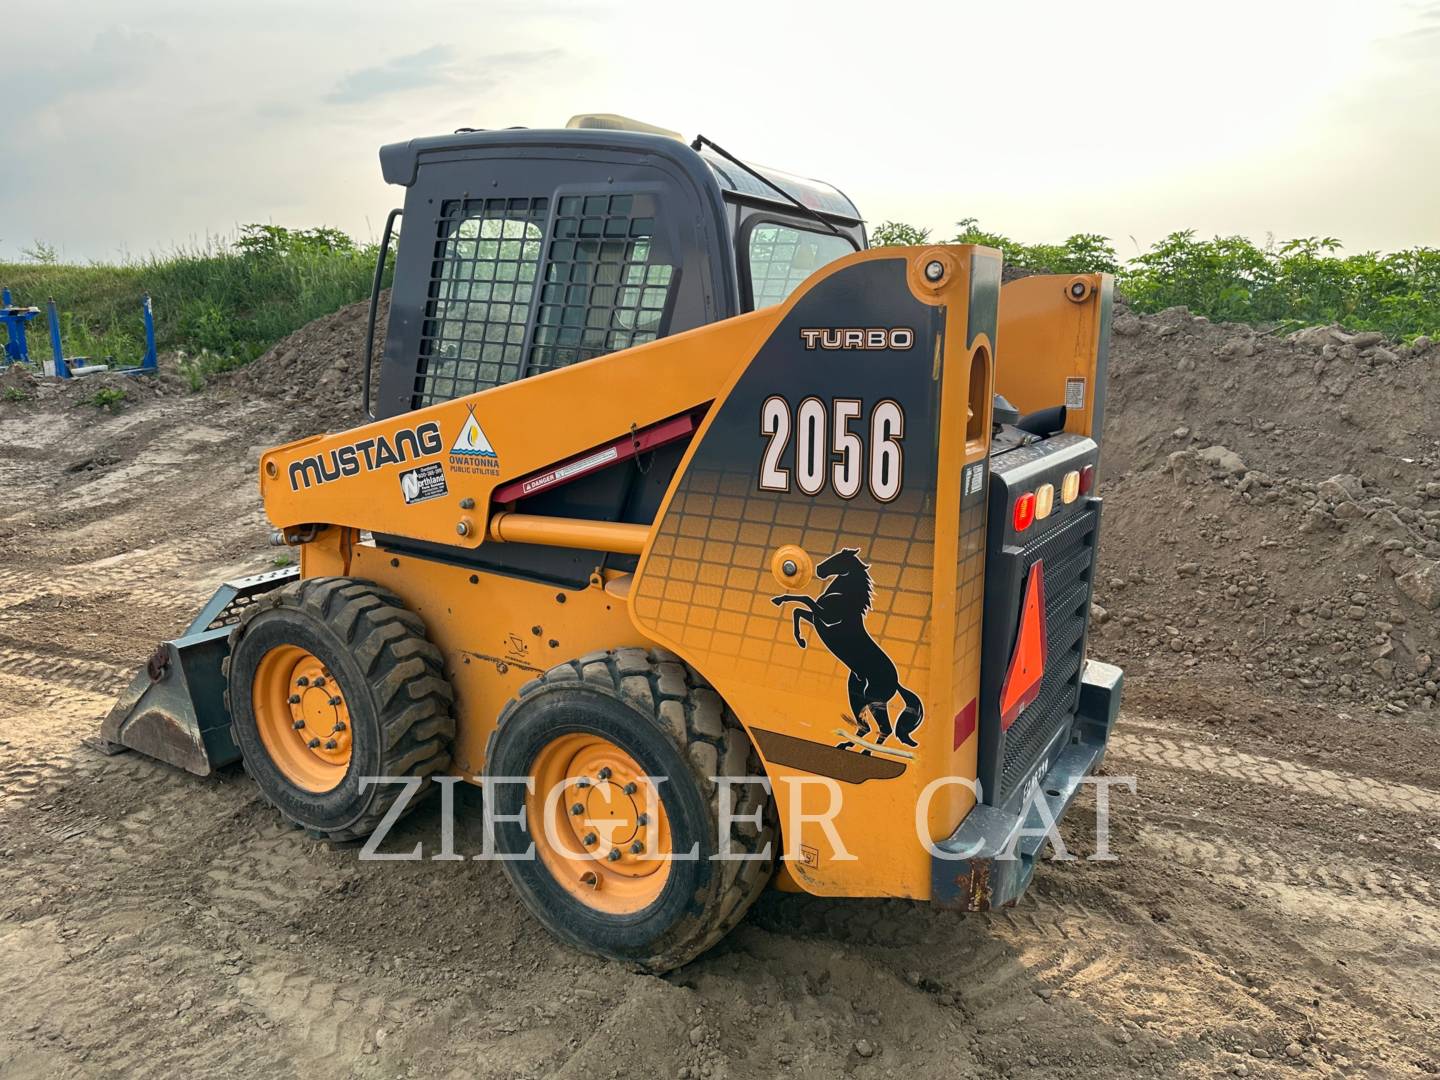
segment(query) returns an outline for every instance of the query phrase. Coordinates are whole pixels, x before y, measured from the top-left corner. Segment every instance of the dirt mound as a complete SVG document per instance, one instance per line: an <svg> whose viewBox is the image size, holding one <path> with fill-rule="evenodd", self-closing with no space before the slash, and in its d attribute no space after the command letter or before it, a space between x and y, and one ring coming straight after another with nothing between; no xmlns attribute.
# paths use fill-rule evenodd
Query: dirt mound
<svg viewBox="0 0 1440 1080"><path fill-rule="evenodd" d="M289 424L297 428L297 434L344 429L365 421L361 399L369 307L369 299L350 305L314 321L285 338L252 363L216 383L220 393L275 401L285 406ZM385 345L391 296L387 289L381 295L377 312L374 366L377 374Z"/></svg>
<svg viewBox="0 0 1440 1080"><path fill-rule="evenodd" d="M156 398L185 393L187 385L170 358L162 358L158 374L130 375L104 372L65 379L42 375L22 365L12 364L0 370L0 415L19 415L39 409L64 409L88 407L100 413L113 415L124 407Z"/></svg>
<svg viewBox="0 0 1440 1080"><path fill-rule="evenodd" d="M1332 327L1311 328L1281 339L1238 324L1215 325L1180 308L1142 317L1121 308L1115 321L1103 462L1106 517L1097 595L1101 625L1095 636L1096 651L1141 669L1188 669L1213 664L1242 669L1244 679L1264 684L1283 679L1343 702L1368 701L1394 712L1435 708L1440 652L1435 609L1440 606L1440 431L1440 349L1422 339L1410 348Z"/></svg>

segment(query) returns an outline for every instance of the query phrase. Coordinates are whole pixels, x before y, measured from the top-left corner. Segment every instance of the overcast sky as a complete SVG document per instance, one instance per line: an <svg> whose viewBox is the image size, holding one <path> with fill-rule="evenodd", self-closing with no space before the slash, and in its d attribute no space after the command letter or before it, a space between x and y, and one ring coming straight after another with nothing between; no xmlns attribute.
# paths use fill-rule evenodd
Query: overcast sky
<svg viewBox="0 0 1440 1080"><path fill-rule="evenodd" d="M0 94L8 131L0 161L0 262L40 239L73 260L116 259L232 233L240 222L334 226L372 240L401 193L380 181L376 150L383 143L465 127L560 126L575 112L610 111L710 137L749 160L835 183L875 222L891 217L929 226L942 238L962 216L1029 242L1100 231L1126 256L1176 228L1218 233L1339 236L1350 251L1440 244L1440 0L1209 0L1180 4L1151 0L906 3L645 3L268 0L22 0L6 4Z"/></svg>

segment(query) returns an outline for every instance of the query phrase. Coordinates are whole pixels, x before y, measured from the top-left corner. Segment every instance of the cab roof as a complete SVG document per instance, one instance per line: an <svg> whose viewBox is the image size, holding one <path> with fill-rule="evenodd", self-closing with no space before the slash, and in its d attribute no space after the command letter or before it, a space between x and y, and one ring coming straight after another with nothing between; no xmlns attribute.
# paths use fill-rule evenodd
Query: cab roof
<svg viewBox="0 0 1440 1080"><path fill-rule="evenodd" d="M709 150L698 152L679 139L666 134L593 128L537 129L512 128L495 130L460 130L448 135L424 137L381 147L380 156L383 178L389 183L405 186L413 185L421 158L443 159L470 150L514 149L518 156L540 148L593 149L661 156L674 162L698 181L712 181L724 194L746 201L791 208L790 203L754 176ZM858 224L862 219L853 202L835 187L825 183L746 163L751 168L810 209L841 221Z"/></svg>

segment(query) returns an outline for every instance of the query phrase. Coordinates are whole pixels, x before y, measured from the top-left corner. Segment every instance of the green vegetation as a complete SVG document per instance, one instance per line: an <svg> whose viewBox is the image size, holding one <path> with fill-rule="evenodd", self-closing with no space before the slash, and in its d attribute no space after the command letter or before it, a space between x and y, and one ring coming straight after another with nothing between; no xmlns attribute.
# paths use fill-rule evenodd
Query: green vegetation
<svg viewBox="0 0 1440 1080"><path fill-rule="evenodd" d="M283 337L312 320L368 296L377 250L330 228L294 230L265 225L247 225L235 240L114 265L60 263L54 249L38 241L24 253L27 262L0 265L0 284L8 285L19 302L41 305L52 295L59 304L67 353L134 364L144 352L139 297L148 290L154 301L158 349L182 354L179 370L197 391L211 374L246 364ZM1285 328L1339 322L1354 330L1377 330L1395 337L1440 336L1440 249L1419 247L1396 253L1342 255L1337 239L1312 237L1261 246L1237 236L1200 240L1193 231L1175 232L1133 259L1122 261L1106 236L1080 232L1059 243L1023 243L981 228L975 218L965 218L946 241L979 243L1002 248L1010 265L1048 273L1110 272L1117 276L1120 290L1137 310L1149 312L1180 304L1209 318ZM930 230L887 220L870 231L874 246L931 242ZM48 336L36 325L30 334L32 357L49 356Z"/></svg>
<svg viewBox="0 0 1440 1080"><path fill-rule="evenodd" d="M140 299L147 291L153 299L158 349L162 352L184 351L183 371L196 389L209 374L241 365L260 355L276 341L314 319L369 296L377 251L375 245L360 245L338 230L327 228L292 230L270 225L246 225L237 239L116 264L60 264L53 249L38 242L25 252L26 262L0 265L0 282L10 287L17 301L43 307L47 297L58 301L65 352L99 361L111 356L124 365L138 362L144 351ZM49 357L48 335L42 330L30 333L32 358Z"/></svg>
<svg viewBox="0 0 1440 1080"><path fill-rule="evenodd" d="M1120 290L1138 311L1152 312L1179 305L1215 320L1288 327L1338 322L1353 330L1376 330L1398 339L1440 335L1440 249L1419 247L1396 253L1340 255L1340 242L1333 238L1303 238L1260 246L1239 235L1200 241L1192 230L1173 233L1123 264L1106 237L1087 233L1076 234L1059 244L1027 244L979 228L974 218L958 222L956 234L946 242L987 244L1004 250L1007 264L1045 273L1116 273ZM871 232L873 245L928 243L929 231L889 220Z"/></svg>
<svg viewBox="0 0 1440 1080"><path fill-rule="evenodd" d="M4 388L4 399L12 403L21 404L29 399L29 395L22 389L16 386L9 386Z"/></svg>
<svg viewBox="0 0 1440 1080"><path fill-rule="evenodd" d="M125 389L110 387L101 387L86 402L96 408L115 412L119 405L127 399L127 393Z"/></svg>

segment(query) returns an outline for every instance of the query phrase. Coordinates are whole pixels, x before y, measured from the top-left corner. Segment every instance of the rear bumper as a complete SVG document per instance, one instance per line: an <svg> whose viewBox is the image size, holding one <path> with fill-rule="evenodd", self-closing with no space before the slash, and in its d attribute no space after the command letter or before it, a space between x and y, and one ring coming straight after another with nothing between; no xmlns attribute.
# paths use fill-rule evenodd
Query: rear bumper
<svg viewBox="0 0 1440 1080"><path fill-rule="evenodd" d="M942 906L975 911L1013 905L1028 887L1044 840L1045 817L1038 804L1044 801L1051 820L1058 822L1079 790L1083 779L1097 770L1103 761L1108 737L1119 708L1124 673L1116 666L1088 660L1083 671L1078 711L1072 731L1072 741L1060 752L1039 783L1033 798L1015 810L981 804L974 807L951 836L935 845L938 853L932 854L932 902Z"/></svg>

